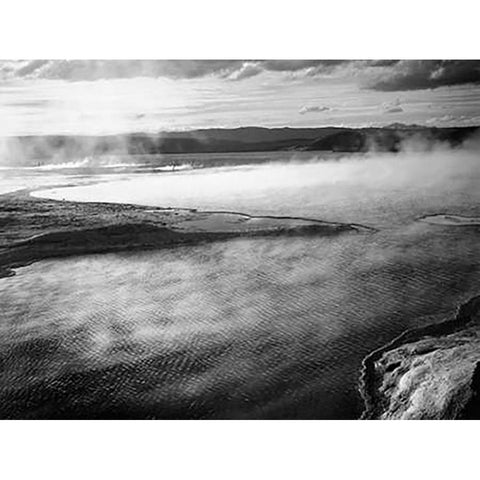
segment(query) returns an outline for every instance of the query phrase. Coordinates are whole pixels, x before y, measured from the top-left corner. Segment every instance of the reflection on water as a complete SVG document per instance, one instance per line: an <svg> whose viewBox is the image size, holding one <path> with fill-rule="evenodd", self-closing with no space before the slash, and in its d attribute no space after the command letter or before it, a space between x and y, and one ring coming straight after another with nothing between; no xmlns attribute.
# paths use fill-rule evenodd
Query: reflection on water
<svg viewBox="0 0 480 480"><path fill-rule="evenodd" d="M323 238L279 238L238 240L148 253L104 255L45 261L20 269L15 277L0 279L3 318L0 327L0 416L28 418L357 418L362 408L356 388L361 360L367 354L407 328L442 320L459 303L478 293L480 285L480 252L477 227L457 228L415 221L417 217L438 212L480 216L478 185L480 169L470 154L447 154L431 157L401 157L342 162L269 165L210 169L169 174L131 174L96 185L43 192L45 196L83 200L119 201L242 211L250 213L308 216L327 220L366 223L378 227L380 232Z"/></svg>

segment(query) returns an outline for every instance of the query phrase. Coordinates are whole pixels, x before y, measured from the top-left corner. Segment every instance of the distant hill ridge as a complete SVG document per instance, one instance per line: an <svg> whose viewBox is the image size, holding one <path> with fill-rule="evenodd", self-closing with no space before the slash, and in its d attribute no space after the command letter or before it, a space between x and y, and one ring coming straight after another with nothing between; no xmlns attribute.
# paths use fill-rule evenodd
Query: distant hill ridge
<svg viewBox="0 0 480 480"><path fill-rule="evenodd" d="M405 141L417 142L427 147L439 142L444 142L454 147L459 145L477 131L479 127L460 127L442 128L400 124L396 123L383 127L350 128L336 127L306 128L280 128L242 127L231 129L202 129L189 131L161 132L154 134L137 133L117 135L95 136L80 136L59 135L10 137L5 139L6 147L2 163L29 164L33 161L41 161L46 159L62 161L94 155L113 154L156 154L234 152L291 150L309 151L363 152L373 150L394 152L400 150Z"/></svg>

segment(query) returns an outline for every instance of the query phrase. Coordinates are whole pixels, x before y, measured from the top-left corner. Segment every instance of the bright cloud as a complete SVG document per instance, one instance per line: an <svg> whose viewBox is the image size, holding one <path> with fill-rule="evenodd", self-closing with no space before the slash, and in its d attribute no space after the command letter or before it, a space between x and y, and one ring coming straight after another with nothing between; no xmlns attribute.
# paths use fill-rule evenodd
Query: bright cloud
<svg viewBox="0 0 480 480"><path fill-rule="evenodd" d="M397 114L402 122L430 125L470 124L479 123L480 99L480 85L476 85L476 63L427 62L387 60L365 61L301 60L186 60L146 61L141 60L109 61L103 60L85 61L31 60L0 62L0 135L59 133L94 134L220 127L230 128L248 125L275 127L287 126L298 127L342 125L355 127L391 124L390 114Z"/></svg>

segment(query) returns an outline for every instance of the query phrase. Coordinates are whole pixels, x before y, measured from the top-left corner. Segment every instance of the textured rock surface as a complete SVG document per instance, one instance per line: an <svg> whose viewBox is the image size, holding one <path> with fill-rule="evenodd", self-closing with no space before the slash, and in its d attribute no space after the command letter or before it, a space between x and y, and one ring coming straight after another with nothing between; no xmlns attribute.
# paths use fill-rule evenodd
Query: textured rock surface
<svg viewBox="0 0 480 480"><path fill-rule="evenodd" d="M480 402L478 397L480 378L480 296L472 299L460 307L455 318L438 325L433 325L414 331L408 331L389 344L369 355L364 361L361 382L361 392L367 406L362 418L371 419L440 419L479 418Z"/></svg>

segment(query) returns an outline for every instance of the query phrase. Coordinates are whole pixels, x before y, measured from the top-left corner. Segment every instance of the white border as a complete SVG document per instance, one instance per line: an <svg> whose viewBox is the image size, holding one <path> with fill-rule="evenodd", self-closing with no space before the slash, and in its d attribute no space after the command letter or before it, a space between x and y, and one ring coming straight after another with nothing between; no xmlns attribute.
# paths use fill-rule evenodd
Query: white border
<svg viewBox="0 0 480 480"><path fill-rule="evenodd" d="M4 58L151 58L319 58L323 59L404 58L478 58L478 8L473 0L435 1L405 0L394 2L382 0L298 0L294 2L262 0L244 0L237 2L221 0L179 0L167 2L156 0L115 1L109 0L84 0L75 2L62 0L14 0L7 5L1 4L0 56Z"/></svg>
<svg viewBox="0 0 480 480"><path fill-rule="evenodd" d="M90 0L75 2L63 0L17 0L1 7L0 58L394 58L479 58L478 11L474 1L435 1L404 0L400 2L345 0L280 2L252 0L236 2L206 0L169 2L138 0L134 2ZM88 479L92 480L165 478L170 479L274 480L281 479L412 479L473 478L478 469L476 462L477 447L473 432L475 422L284 422L0 422L0 476L8 480L25 479Z"/></svg>
<svg viewBox="0 0 480 480"><path fill-rule="evenodd" d="M233 421L175 422L164 421L128 422L93 422L89 421L67 422L2 422L2 433L0 442L2 479L69 480L172 479L246 480L315 479L338 480L349 479L382 480L474 478L478 468L476 455L478 447L473 438L465 438L465 434L472 433L473 423L468 428L466 422L400 422L323 421L297 422L289 421L237 422Z"/></svg>

